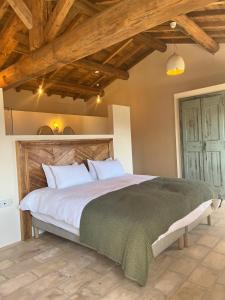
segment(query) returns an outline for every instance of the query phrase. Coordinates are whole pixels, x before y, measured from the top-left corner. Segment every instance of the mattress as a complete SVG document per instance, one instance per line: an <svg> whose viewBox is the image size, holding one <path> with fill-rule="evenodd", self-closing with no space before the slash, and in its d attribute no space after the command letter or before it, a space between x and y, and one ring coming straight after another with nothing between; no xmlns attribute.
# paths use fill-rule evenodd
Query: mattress
<svg viewBox="0 0 225 300"><path fill-rule="evenodd" d="M177 221L171 225L167 232L166 232L160 236L158 238L153 244L162 239L168 235L182 228L183 228L196 220L211 206L212 202L212 200L210 200L203 203L185 217ZM79 230L79 228L77 228L66 223L62 221L55 220L55 219L49 216L37 213L32 213L32 216L39 220L53 225L63 229L78 236L80 235Z"/></svg>

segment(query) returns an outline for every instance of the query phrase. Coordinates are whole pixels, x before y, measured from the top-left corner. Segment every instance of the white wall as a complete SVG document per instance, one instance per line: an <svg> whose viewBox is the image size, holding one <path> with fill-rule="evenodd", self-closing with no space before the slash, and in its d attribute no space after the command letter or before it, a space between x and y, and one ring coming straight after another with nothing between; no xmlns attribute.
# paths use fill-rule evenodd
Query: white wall
<svg viewBox="0 0 225 300"><path fill-rule="evenodd" d="M62 132L65 127L68 126L72 127L76 135L77 134L109 134L108 123L108 118L106 117L85 116L79 115L57 114L37 112L17 111L5 110L6 128L6 133L16 135L35 135L40 127L46 125L54 129L54 123L56 122L59 126L59 131ZM13 125L13 134L12 131L12 123Z"/></svg>
<svg viewBox="0 0 225 300"><path fill-rule="evenodd" d="M0 247L2 247L11 244L20 240L20 225L18 205L19 201L18 192L18 187L16 167L16 160L15 141L22 140L40 140L47 139L45 140L76 139L94 139L113 138L115 150L114 153L115 157L121 160L127 172L128 171L132 171L131 166L132 162L127 159L125 153L131 153L129 137L127 141L127 145L123 143L121 145L120 140L117 136L123 136L124 128L129 128L130 124L123 122L123 127L120 132L119 126L112 126L116 128L115 135L92 135L56 136L5 136L3 97L2 91L0 88L0 171L0 199L13 199L13 205L8 208L0 209ZM113 115L112 116L115 121L121 118L114 114L120 114L120 108L115 109L112 108ZM126 109L126 117L124 111L121 109L128 123L129 121L128 115L130 111ZM129 160L132 160L131 155ZM128 130L127 133L129 135Z"/></svg>
<svg viewBox="0 0 225 300"><path fill-rule="evenodd" d="M108 112L111 122L111 130L114 134L114 152L116 153L115 158L120 158L120 159L126 167L126 172L131 173L133 173L132 147L131 137L130 118L130 108L125 106L124 106L112 105L114 106L109 106L109 114Z"/></svg>

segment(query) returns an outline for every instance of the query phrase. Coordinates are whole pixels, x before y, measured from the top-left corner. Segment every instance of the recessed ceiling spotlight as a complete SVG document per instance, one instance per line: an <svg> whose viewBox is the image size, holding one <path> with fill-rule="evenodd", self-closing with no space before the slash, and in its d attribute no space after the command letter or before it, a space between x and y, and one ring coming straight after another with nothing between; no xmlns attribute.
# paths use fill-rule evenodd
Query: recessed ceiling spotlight
<svg viewBox="0 0 225 300"><path fill-rule="evenodd" d="M176 21L172 21L170 24L171 29L175 29L177 25Z"/></svg>
<svg viewBox="0 0 225 300"><path fill-rule="evenodd" d="M99 70L95 70L94 72L95 74L99 74L101 72Z"/></svg>
<svg viewBox="0 0 225 300"><path fill-rule="evenodd" d="M95 85L98 87L101 85L98 83Z"/></svg>

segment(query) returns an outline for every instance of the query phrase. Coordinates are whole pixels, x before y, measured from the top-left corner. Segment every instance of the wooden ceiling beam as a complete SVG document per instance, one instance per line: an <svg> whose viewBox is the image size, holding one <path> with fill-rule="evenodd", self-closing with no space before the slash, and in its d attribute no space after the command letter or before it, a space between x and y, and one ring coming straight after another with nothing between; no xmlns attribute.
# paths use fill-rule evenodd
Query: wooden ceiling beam
<svg viewBox="0 0 225 300"><path fill-rule="evenodd" d="M193 40L204 48L208 51L213 54L217 52L219 49L219 44L214 40L203 30L193 21L188 17L185 15L180 15L180 16L173 18L179 25Z"/></svg>
<svg viewBox="0 0 225 300"><path fill-rule="evenodd" d="M48 21L45 29L45 33L46 41L50 41L54 39L57 35L60 30L63 23L70 10L73 5L75 1L76 0L58 0L58 1Z"/></svg>
<svg viewBox="0 0 225 300"><path fill-rule="evenodd" d="M33 24L32 18L32 14L30 10L23 0L7 0L9 4L24 24L29 30L32 28Z"/></svg>
<svg viewBox="0 0 225 300"><path fill-rule="evenodd" d="M47 8L46 1L44 0L32 0L31 3L31 8L33 19L33 26L31 30L29 32L29 38L30 50L32 51L41 47L44 43L44 29L46 22L46 12Z"/></svg>
<svg viewBox="0 0 225 300"><path fill-rule="evenodd" d="M129 74L128 72L114 67L108 64L105 64L97 63L88 59L82 59L71 64L74 66L79 68L80 67L86 70L88 70L92 72L96 72L111 76L117 78L121 79L126 80L129 78Z"/></svg>
<svg viewBox="0 0 225 300"><path fill-rule="evenodd" d="M148 33L140 33L142 34L138 34L135 38L135 40L146 45L149 48L160 51L161 52L165 52L167 49L167 47L165 43L153 37Z"/></svg>
<svg viewBox="0 0 225 300"><path fill-rule="evenodd" d="M16 15L12 15L11 17L5 25L5 26L2 31L2 33L0 37L0 43L1 47L0 54L0 68L5 64L8 59L10 54L15 50L19 42L16 38L15 36L17 32L21 30L24 26L20 20Z"/></svg>
<svg viewBox="0 0 225 300"><path fill-rule="evenodd" d="M98 14L82 24L77 28L57 38L52 42L35 51L0 73L0 87L11 87L19 84L38 75L46 74L46 69L57 68L59 64L72 62L88 56L138 34L139 33L168 21L179 15L184 14L207 5L213 2L212 0L200 0L196 1L184 0L163 0L159 1L139 0L123 0L117 4Z"/></svg>
<svg viewBox="0 0 225 300"><path fill-rule="evenodd" d="M80 85L77 84L72 82L71 83L67 82L52 80L46 80L44 83L43 88L48 90L49 89L53 90L54 92L54 89L71 93L78 93L84 95L91 96L95 96L99 95L103 96L104 95L104 91L102 89Z"/></svg>
<svg viewBox="0 0 225 300"><path fill-rule="evenodd" d="M0 0L0 19L3 17L6 12L8 8L9 4L6 0Z"/></svg>

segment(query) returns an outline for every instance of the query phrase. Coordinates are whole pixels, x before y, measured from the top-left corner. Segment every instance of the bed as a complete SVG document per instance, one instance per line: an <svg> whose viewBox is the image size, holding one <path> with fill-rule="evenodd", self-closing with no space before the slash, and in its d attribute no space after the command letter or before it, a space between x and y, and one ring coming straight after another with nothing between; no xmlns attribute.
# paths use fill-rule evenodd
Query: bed
<svg viewBox="0 0 225 300"><path fill-rule="evenodd" d="M17 142L17 160L18 168L20 197L21 199L33 190L34 200L39 196L42 200L42 204L35 208L35 205L31 206L30 211L21 211L21 225L22 239L25 240L32 237L32 227L33 225L35 237L39 236L39 229L44 230L83 245L96 249L90 245L84 243L80 237L80 229L81 217L88 204L94 202L93 199L98 199L112 193L117 193L122 190L131 189L135 186L140 186L148 189L150 185L157 183L157 178L152 176L131 175L127 174L122 177L91 183L77 187L72 187L63 191L56 191L46 188L46 181L41 166L42 163L51 164L70 164L76 162L80 163L84 162L88 159L99 160L104 160L113 156L112 139L103 140L61 141ZM210 217L212 213L219 205L219 201L211 199L206 199L183 217L175 222L173 222L169 228L155 239L151 246L154 258L173 243L178 240L179 248L188 247L188 232L201 222L202 218L207 218L209 226L211 222ZM146 276L139 278L141 279L134 278L125 272L128 277L136 281L141 285L144 285L146 281ZM61 213L64 209L60 208L63 202L62 199L66 199L68 206L67 213ZM71 198L73 198L75 204L71 206ZM61 212L56 216L56 211ZM102 254L106 253L98 251Z"/></svg>

